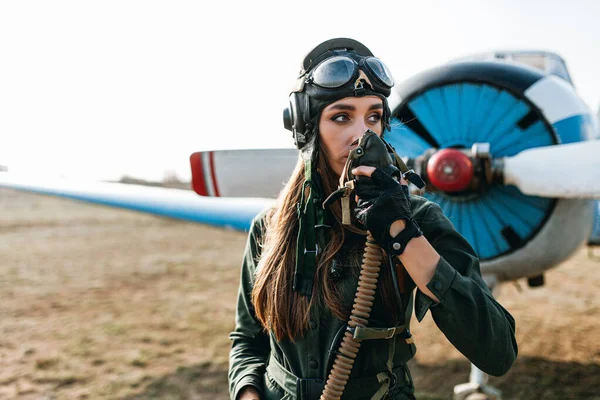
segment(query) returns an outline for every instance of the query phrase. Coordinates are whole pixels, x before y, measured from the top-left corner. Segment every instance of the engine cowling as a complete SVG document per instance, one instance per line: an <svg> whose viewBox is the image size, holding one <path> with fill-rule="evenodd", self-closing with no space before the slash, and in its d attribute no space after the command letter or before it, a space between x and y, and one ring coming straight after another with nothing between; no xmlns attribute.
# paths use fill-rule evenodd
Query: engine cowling
<svg viewBox="0 0 600 400"><path fill-rule="evenodd" d="M569 83L557 77L544 74L532 68L499 62L461 62L430 69L405 81L397 87L392 102L392 131L385 136L398 153L413 159L426 157L430 163L439 154L448 153L438 169L427 167L423 177L437 190L424 192L424 196L439 204L458 230L472 245L480 257L487 273L503 273L502 280L521 275L523 267L535 270L525 263L537 260L536 266L540 271L565 259L578 247L589 233L587 227L592 216L591 202L586 200L562 200L524 195L514 186L500 184L468 185L464 182L472 178L464 167L465 159L457 154L452 155L446 149L467 153L475 143L489 144L489 155L494 159L511 156L530 148L589 140L594 136L593 116ZM452 169L447 165L459 165L462 169ZM432 171L437 171L437 176L427 177ZM512 263L513 267L506 269L506 262ZM444 170L449 174L444 182ZM517 252L525 247L529 251ZM473 156L473 164L479 161Z"/></svg>

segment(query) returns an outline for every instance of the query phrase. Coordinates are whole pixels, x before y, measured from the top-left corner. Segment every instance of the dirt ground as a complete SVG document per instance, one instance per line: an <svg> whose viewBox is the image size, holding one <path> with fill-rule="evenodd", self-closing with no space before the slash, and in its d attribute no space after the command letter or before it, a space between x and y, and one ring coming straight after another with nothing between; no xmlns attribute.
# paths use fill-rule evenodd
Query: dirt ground
<svg viewBox="0 0 600 400"><path fill-rule="evenodd" d="M0 399L227 399L227 379L228 333L232 328L241 256L246 234L82 203L0 189ZM546 286L530 290L524 281L502 286L497 298L516 318L519 358L505 377L489 379L492 384L503 391L504 399L600 399L600 299L597 293L600 286L600 262L588 259L587 249L582 249L569 260L546 274ZM468 381L469 363L447 342L428 315L422 324L413 321L413 330L419 350L411 365L420 399L451 399L453 385Z"/></svg>

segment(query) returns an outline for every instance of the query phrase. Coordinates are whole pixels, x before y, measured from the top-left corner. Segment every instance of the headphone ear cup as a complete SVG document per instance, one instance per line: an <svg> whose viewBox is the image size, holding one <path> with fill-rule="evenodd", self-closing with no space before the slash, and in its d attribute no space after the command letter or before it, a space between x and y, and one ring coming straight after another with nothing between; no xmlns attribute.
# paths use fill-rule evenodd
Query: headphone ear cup
<svg viewBox="0 0 600 400"><path fill-rule="evenodd" d="M292 129L293 123L290 109L291 107L287 106L283 111L283 120L284 128L287 130L292 131Z"/></svg>
<svg viewBox="0 0 600 400"><path fill-rule="evenodd" d="M304 121L302 108L301 101L302 101L300 93L292 92L289 98L290 103L289 112L289 121L291 124L291 130L294 138L294 142L297 148L300 149L306 144L305 122ZM301 94L305 95L304 93Z"/></svg>

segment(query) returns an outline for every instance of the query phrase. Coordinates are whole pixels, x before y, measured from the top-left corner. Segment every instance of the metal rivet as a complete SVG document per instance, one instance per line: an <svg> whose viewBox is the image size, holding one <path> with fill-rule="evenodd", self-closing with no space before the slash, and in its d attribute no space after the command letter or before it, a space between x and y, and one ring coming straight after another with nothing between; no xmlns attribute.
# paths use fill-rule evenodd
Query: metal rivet
<svg viewBox="0 0 600 400"><path fill-rule="evenodd" d="M396 242L394 244L393 242L392 248L397 251L401 249L401 247L402 247L400 243Z"/></svg>
<svg viewBox="0 0 600 400"><path fill-rule="evenodd" d="M356 150L356 154L360 154L359 155L363 153L363 150L361 148L357 148Z"/></svg>

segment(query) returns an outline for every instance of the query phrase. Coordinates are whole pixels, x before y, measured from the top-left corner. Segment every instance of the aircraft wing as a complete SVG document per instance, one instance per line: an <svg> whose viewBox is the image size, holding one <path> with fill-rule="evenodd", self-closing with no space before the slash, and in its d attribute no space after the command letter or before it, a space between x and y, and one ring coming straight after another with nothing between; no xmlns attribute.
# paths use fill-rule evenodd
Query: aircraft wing
<svg viewBox="0 0 600 400"><path fill-rule="evenodd" d="M250 226L252 219L261 212L274 204L274 200L261 198L216 198L200 196L190 190L172 189L147 186L105 182L94 182L74 180L63 178L51 178L13 174L8 172L0 172L0 187L8 188L55 196L133 210L177 219L246 231Z"/></svg>

